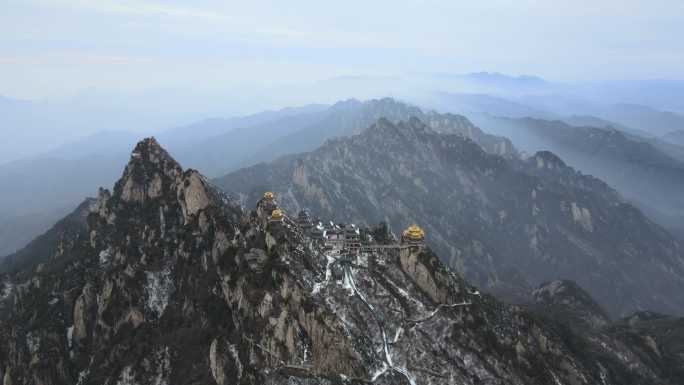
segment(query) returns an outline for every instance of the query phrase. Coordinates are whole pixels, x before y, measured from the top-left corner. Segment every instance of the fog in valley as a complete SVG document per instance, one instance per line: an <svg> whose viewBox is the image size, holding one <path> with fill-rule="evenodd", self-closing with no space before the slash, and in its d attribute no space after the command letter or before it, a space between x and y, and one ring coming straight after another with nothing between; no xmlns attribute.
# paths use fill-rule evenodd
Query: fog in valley
<svg viewBox="0 0 684 385"><path fill-rule="evenodd" d="M0 385L192 384L563 385L675 385L684 383L684 41L684 3L680 0L617 0L349 1L2 0L0 15Z"/></svg>

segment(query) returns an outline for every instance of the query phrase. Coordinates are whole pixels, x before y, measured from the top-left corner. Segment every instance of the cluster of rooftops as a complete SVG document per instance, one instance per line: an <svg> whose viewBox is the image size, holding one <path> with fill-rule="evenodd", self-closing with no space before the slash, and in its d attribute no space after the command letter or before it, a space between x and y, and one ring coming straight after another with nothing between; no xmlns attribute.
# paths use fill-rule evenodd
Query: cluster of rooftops
<svg viewBox="0 0 684 385"><path fill-rule="evenodd" d="M303 210L299 212L296 218L292 219L287 217L282 209L276 205L273 192L265 192L261 201L264 209L270 210L269 221L276 222L291 221L303 230L308 237L315 240L321 240L329 247L337 243L345 245L349 247L366 247L377 242L373 239L372 230L365 228L360 228L353 223L341 224L330 221L325 223L318 218L311 216L307 210ZM424 241L425 235L424 231L416 224L412 224L402 231L400 240L402 245L409 246L413 245L418 246L422 246Z"/></svg>

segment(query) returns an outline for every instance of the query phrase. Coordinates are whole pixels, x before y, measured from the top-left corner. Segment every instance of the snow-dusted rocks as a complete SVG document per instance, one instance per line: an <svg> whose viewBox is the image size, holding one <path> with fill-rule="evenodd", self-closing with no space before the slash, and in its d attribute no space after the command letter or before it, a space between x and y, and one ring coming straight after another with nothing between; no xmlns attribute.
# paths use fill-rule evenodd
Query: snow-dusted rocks
<svg viewBox="0 0 684 385"><path fill-rule="evenodd" d="M266 206L245 212L193 171L183 171L153 140L139 143L126 171L111 193L103 192L94 209L88 210L87 223L61 231L59 253L38 254L33 262L7 278L15 286L0 312L0 364L5 384L158 384L311 384L483 384L594 384L603 379L612 385L630 370L628 365L611 361L621 350L588 360L560 335L556 328L538 320L520 307L508 306L476 291L455 273L447 269L428 247L382 248L348 259L344 245L331 250L300 227L285 207L280 220L273 220ZM372 232L372 240L385 244L398 243L386 225ZM654 337L652 345L665 352L661 341ZM307 175L310 184L320 176ZM428 132L411 133L415 139ZM351 227L353 238L361 234Z"/></svg>
<svg viewBox="0 0 684 385"><path fill-rule="evenodd" d="M151 318L160 318L167 306L174 289L174 284L171 269L169 268L165 268L159 271L145 271L146 281L144 288L145 296L145 311L153 317Z"/></svg>

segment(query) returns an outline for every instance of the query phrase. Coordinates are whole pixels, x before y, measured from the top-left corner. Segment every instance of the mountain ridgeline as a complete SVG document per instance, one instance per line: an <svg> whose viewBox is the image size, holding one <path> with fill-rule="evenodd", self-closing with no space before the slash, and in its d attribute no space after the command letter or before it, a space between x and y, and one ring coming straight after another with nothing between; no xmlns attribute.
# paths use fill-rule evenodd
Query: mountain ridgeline
<svg viewBox="0 0 684 385"><path fill-rule="evenodd" d="M367 254L356 263L347 263L311 237L300 226L286 217L275 221L274 203L258 197L255 210L244 210L194 170L184 170L152 138L139 142L113 192L101 189L96 200L88 200L45 235L3 264L0 282L0 376L5 384L117 384L410 384L673 384L681 383L681 337L669 333L681 319L644 314L609 325L601 318L580 333L555 319L543 307L585 309L578 319L589 319L586 314L603 314L586 294L563 290L563 283L536 290L536 308L530 312L518 306L506 305L476 290L443 264L428 246L402 247L397 253L380 251ZM395 126L386 120L351 140L392 133L384 153L407 140L448 162L479 157L482 172L495 176L496 168L507 166L503 158L489 156L463 136L436 134L415 119ZM427 171L435 159L416 153L415 158ZM372 232L390 243L394 236L381 226ZM328 150L346 141L341 139L324 146ZM424 188L430 179L414 183ZM609 326L622 331L611 334ZM385 187L390 197L397 193Z"/></svg>
<svg viewBox="0 0 684 385"><path fill-rule="evenodd" d="M397 123L382 119L358 135L330 140L318 149L306 154L284 157L268 164L261 164L234 172L216 180L217 184L243 202L253 201L264 191L274 191L285 209L293 213L305 208L338 221L370 224L385 221L395 230L409 223L419 223L426 231L429 243L445 263L482 288L517 302L529 301L530 290L543 282L561 278L574 280L591 294L613 316L627 315L634 311L650 309L672 314L681 314L684 307L684 260L681 245L667 232L644 216L638 209L623 200L617 192L596 178L578 173L551 152L540 152L526 159L499 156L496 151L486 151L456 126L450 131L447 123L438 131L416 118Z"/></svg>
<svg viewBox="0 0 684 385"><path fill-rule="evenodd" d="M485 134L462 116L422 111L418 108L387 98L362 102L351 99L328 106L315 105L262 113L240 118L206 120L193 125L168 130L160 134L158 139L185 165L202 171L204 175L217 176L244 166L272 160L281 155L314 150L330 138L356 134L383 116L394 122L417 116L437 129L446 122L491 151L511 156L513 149L508 139ZM81 199L99 186L111 186L120 174L122 165L126 162L130 148L135 142L130 133L102 133L61 148L39 158L23 160L0 166L0 178L9 182L0 185L0 194L4 198L0 203L0 257L20 249L80 203Z"/></svg>
<svg viewBox="0 0 684 385"><path fill-rule="evenodd" d="M276 138L267 138L273 141L262 148L245 163L249 165L263 161L273 160L282 155L305 152L314 150L324 143L328 139L358 134L381 118L394 122L404 121L414 117L418 117L438 131L444 130L457 131L476 141L489 151L496 152L502 155L510 155L514 151L509 140L505 138L486 134L474 125L463 116L451 114L442 114L431 111L424 111L417 107L388 98L382 98L361 102L353 99L337 103L331 107L323 119L288 135Z"/></svg>
<svg viewBox="0 0 684 385"><path fill-rule="evenodd" d="M528 118L516 119L491 118L481 122L492 131L511 138L517 148L527 152L531 152L546 149L558 154L563 160L575 168L596 176L604 180L655 220L680 238L684 239L684 188L684 148L653 139L646 139L625 133L613 127L570 126L562 122Z"/></svg>

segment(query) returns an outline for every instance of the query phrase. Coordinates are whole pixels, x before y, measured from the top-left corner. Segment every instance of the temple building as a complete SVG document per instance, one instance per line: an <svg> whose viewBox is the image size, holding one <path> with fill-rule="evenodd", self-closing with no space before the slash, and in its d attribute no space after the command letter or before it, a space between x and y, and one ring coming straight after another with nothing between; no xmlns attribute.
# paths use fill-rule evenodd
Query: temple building
<svg viewBox="0 0 684 385"><path fill-rule="evenodd" d="M425 233L418 225L412 224L403 231L401 239L402 244L411 244L422 245L424 242Z"/></svg>
<svg viewBox="0 0 684 385"><path fill-rule="evenodd" d="M270 220L274 222L280 222L282 221L284 216L282 211L281 210L276 208L271 213Z"/></svg>

